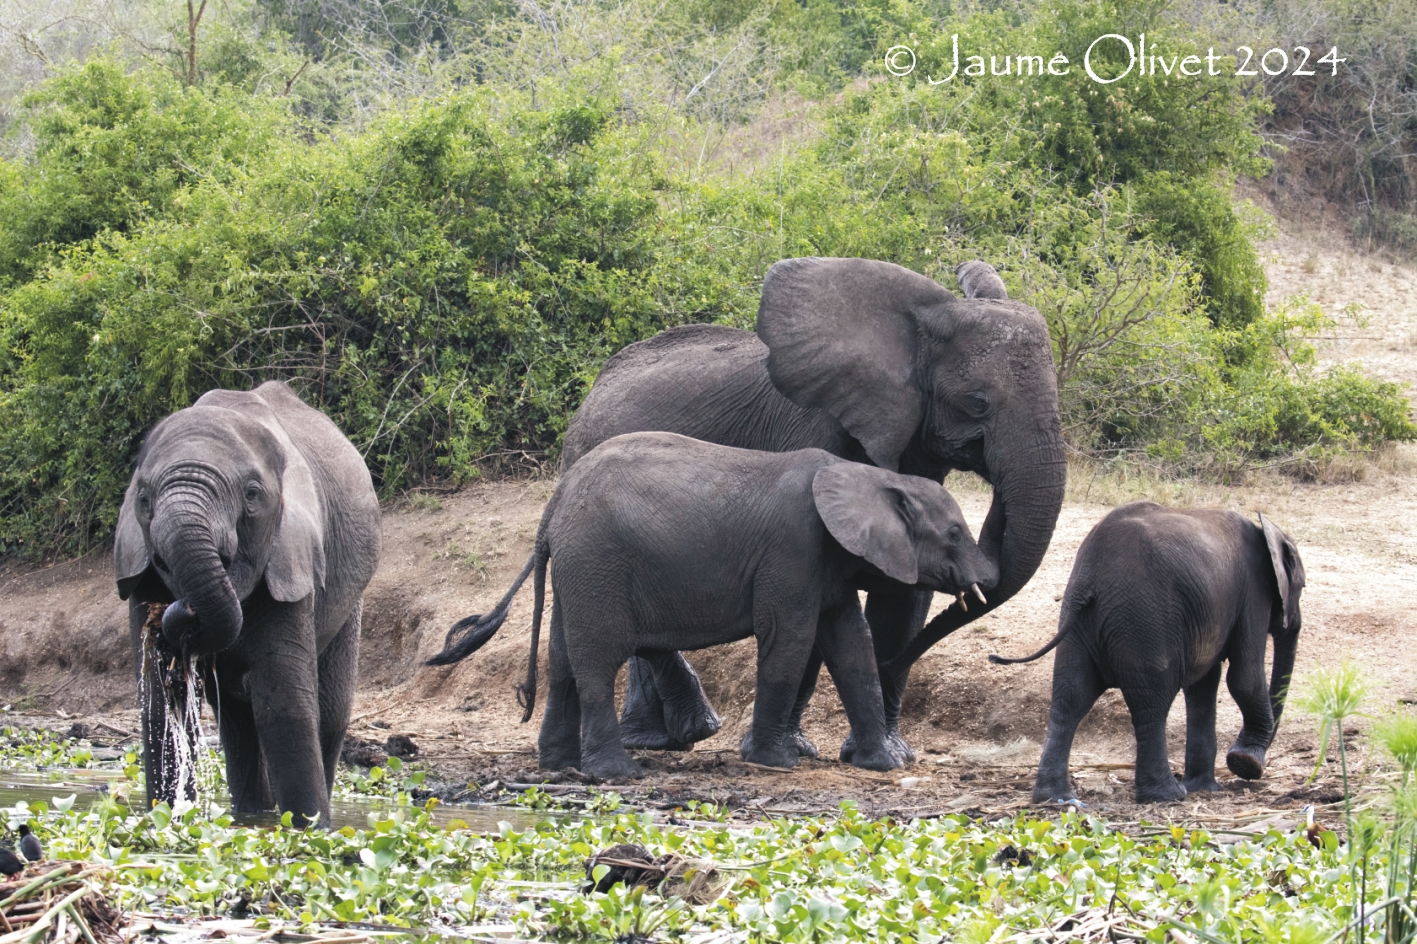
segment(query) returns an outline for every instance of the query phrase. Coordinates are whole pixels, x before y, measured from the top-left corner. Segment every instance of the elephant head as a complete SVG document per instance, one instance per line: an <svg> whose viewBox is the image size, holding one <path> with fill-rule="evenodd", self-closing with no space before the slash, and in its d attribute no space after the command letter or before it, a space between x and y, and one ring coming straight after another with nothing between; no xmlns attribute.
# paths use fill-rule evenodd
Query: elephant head
<svg viewBox="0 0 1417 944"><path fill-rule="evenodd" d="M163 615L162 633L177 650L193 656L219 652L236 644L242 629L242 603L263 580L272 599L287 602L299 601L323 585L325 565L319 500L310 469L267 404L248 394L213 390L195 404L164 419L146 438L120 512L113 554L119 594L125 600L150 574L158 577L176 600Z"/></svg>
<svg viewBox="0 0 1417 944"><path fill-rule="evenodd" d="M959 298L929 278L890 263L862 259L804 258L775 263L765 278L756 331L769 350L768 371L776 388L799 406L827 411L857 440L877 467L938 479L949 469L973 470L994 485L993 502L980 534L980 547L998 565L999 581L986 606L950 606L895 658L908 665L938 639L1012 597L1036 571L1049 544L1063 498L1066 470L1054 366L1046 323L1036 310L1008 299L998 275L983 262L961 265L960 277L970 297Z"/></svg>
<svg viewBox="0 0 1417 944"><path fill-rule="evenodd" d="M814 504L829 532L844 549L874 566L890 579L956 595L979 586L990 590L998 581L998 568L976 545L960 507L945 489L920 477L904 476L861 463L843 462L824 467L815 474L812 487Z"/></svg>
<svg viewBox="0 0 1417 944"><path fill-rule="evenodd" d="M1276 728L1284 707L1293 668L1299 632L1302 626L1300 599L1306 580L1304 567L1296 546L1277 526L1260 514L1259 525L1262 531L1276 582L1276 598L1279 605L1273 608L1269 630L1274 642L1274 654L1269 692L1274 721Z"/></svg>

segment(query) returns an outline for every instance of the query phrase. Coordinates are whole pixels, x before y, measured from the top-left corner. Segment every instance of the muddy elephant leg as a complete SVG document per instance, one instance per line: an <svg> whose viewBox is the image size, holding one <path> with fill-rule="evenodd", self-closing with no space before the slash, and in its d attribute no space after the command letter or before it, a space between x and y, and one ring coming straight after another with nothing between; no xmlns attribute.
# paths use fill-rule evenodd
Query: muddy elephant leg
<svg viewBox="0 0 1417 944"><path fill-rule="evenodd" d="M344 740L351 715L358 675L358 657L362 620L362 599L344 625L319 656L318 665L320 742L327 796L332 792Z"/></svg>
<svg viewBox="0 0 1417 944"><path fill-rule="evenodd" d="M857 601L853 598L849 603L823 615L819 624L816 649L825 660L847 714L857 745L851 762L856 766L873 770L891 770L905 765L905 758L895 751L887 734L878 673L873 664L870 632Z"/></svg>
<svg viewBox="0 0 1417 944"><path fill-rule="evenodd" d="M1175 801L1185 797L1186 789L1171 772L1166 740L1166 722L1175 694L1174 689L1168 693L1164 684L1158 683L1144 688L1123 688L1123 695L1131 715L1137 747L1135 770L1136 801L1142 803Z"/></svg>
<svg viewBox="0 0 1417 944"><path fill-rule="evenodd" d="M1201 680L1184 689L1187 718L1184 785L1188 793L1220 791L1221 787L1213 776L1217 746L1216 739L1216 700L1222 665L1218 662Z"/></svg>
<svg viewBox="0 0 1417 944"><path fill-rule="evenodd" d="M264 758L261 751L251 703L244 696L238 697L232 690L235 678L228 679L219 666L215 675L211 704L216 715L223 750L232 810L236 812L261 812L275 809L275 802L269 784ZM225 690L221 687L225 680L227 684Z"/></svg>
<svg viewBox="0 0 1417 944"><path fill-rule="evenodd" d="M704 694L696 673L679 652L669 652L647 657L633 657L630 662L629 682L620 724L626 748L654 750L682 750L717 733L721 726L721 721Z"/></svg>
<svg viewBox="0 0 1417 944"><path fill-rule="evenodd" d="M799 687L789 720L788 735L795 745L800 757L818 758L818 751L814 743L806 736L801 724L804 712L814 693L823 663L823 658L819 650L814 647L801 683ZM740 743L740 755L746 756L753 751L752 732L751 727Z"/></svg>
<svg viewBox="0 0 1417 944"><path fill-rule="evenodd" d="M607 608L593 614L584 612L588 608L583 604L579 609L566 613L564 633L571 671L575 678L580 702L581 724L580 741L581 771L608 782L643 777L643 771L624 747L615 707L615 679L620 667L631 654L609 643L615 627L630 627L635 624L630 614Z"/></svg>
<svg viewBox="0 0 1417 944"><path fill-rule="evenodd" d="M1033 803L1077 798L1069 774L1070 753L1077 727L1105 689L1101 676L1087 654L1067 646L1066 642L1055 657L1049 718L1046 737L1033 792Z"/></svg>
<svg viewBox="0 0 1417 944"><path fill-rule="evenodd" d="M1227 686L1241 712L1243 721L1241 732L1227 753L1226 766L1238 776L1250 780L1258 779L1263 775L1268 747L1273 737L1274 727L1273 711L1264 672L1263 647L1266 637L1260 636L1261 643L1258 655L1248 652L1232 654L1226 678Z"/></svg>
<svg viewBox="0 0 1417 944"><path fill-rule="evenodd" d="M742 754L745 760L769 766L788 768L797 766L800 756L789 725L804 673L814 648L819 615L812 607L813 601L778 598L758 605L754 614L754 632L757 643L757 675L751 736L747 741L750 749Z"/></svg>
<svg viewBox="0 0 1417 944"><path fill-rule="evenodd" d="M879 680L888 732L894 751L911 764L916 760L914 752L899 733L899 716L910 671L910 666L887 670L886 665L924 627L933 595L933 591L902 587L873 590L868 594L865 615L870 628L874 652L880 675ZM841 748L840 760L850 762L855 748L854 731Z"/></svg>
<svg viewBox="0 0 1417 944"><path fill-rule="evenodd" d="M251 704L261 751L266 760L266 770L278 810L293 812L295 825L306 826L316 814L321 825L329 825L330 813L320 739L319 673L314 631L313 595L291 605L269 601L248 608L244 635L249 636L244 655L252 667L248 675Z"/></svg>
<svg viewBox="0 0 1417 944"><path fill-rule="evenodd" d="M580 701L575 677L572 673L567 651L561 607L553 595L550 631L548 645L549 671L547 700L538 742L538 760L540 768L552 770L571 768L579 769L581 765L581 718Z"/></svg>
<svg viewBox="0 0 1417 944"><path fill-rule="evenodd" d="M625 712L621 720L622 740L627 748L661 750L689 750L694 743L712 736L721 728L721 720L704 696L696 673L680 653L645 651L630 660ZM643 726L648 719L656 724L652 730ZM639 706L632 711L632 703Z"/></svg>

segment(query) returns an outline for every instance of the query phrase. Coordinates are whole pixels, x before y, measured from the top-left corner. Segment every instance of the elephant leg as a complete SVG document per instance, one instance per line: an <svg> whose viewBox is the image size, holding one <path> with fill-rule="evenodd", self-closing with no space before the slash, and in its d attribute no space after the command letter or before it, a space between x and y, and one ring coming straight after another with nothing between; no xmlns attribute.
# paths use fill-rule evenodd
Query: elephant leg
<svg viewBox="0 0 1417 944"><path fill-rule="evenodd" d="M319 734L327 797L331 794L352 709L358 675L358 656L362 622L362 599L343 626L319 656L318 665L319 699Z"/></svg>
<svg viewBox="0 0 1417 944"><path fill-rule="evenodd" d="M218 671L211 701L217 719L223 749L232 809L236 812L262 812L274 809L276 804L271 791L251 703L243 698L236 697L229 691L223 692L220 687L224 675Z"/></svg>
<svg viewBox="0 0 1417 944"><path fill-rule="evenodd" d="M312 596L294 604L268 603L248 613L245 632L252 636L244 654L252 667L248 675L251 702L261 753L265 757L267 774L279 810L293 812L295 825L306 826L315 815L322 826L330 823L330 809L320 741L318 654L315 645Z"/></svg>
<svg viewBox="0 0 1417 944"><path fill-rule="evenodd" d="M579 769L581 765L581 716L579 695L568 657L561 607L553 595L552 610L548 648L549 664L548 694L538 744L538 760L541 768L552 770L571 768Z"/></svg>
<svg viewBox="0 0 1417 944"><path fill-rule="evenodd" d="M623 743L628 748L663 750L689 750L694 743L712 736L721 729L721 720L704 696L696 673L680 653L646 650L631 659L625 709L621 721ZM648 716L663 721L657 730L647 730L643 727L629 728L627 724L642 725ZM632 701L644 706L661 705L656 712L631 711Z"/></svg>
<svg viewBox="0 0 1417 944"><path fill-rule="evenodd" d="M694 743L709 738L721 728L721 721L704 694L696 673L680 653L670 652L648 659L637 656L631 659L630 678L620 724L626 747L656 750L685 750Z"/></svg>
<svg viewBox="0 0 1417 944"><path fill-rule="evenodd" d="M818 757L818 751L815 745L805 734L801 725L802 716L815 691L823 661L820 651L815 646L809 657L808 665L799 688L789 721L788 734L796 746L799 756L813 758ZM751 727L740 744L740 755L746 756L753 751L752 732Z"/></svg>
<svg viewBox="0 0 1417 944"><path fill-rule="evenodd" d="M1135 790L1137 803L1168 802L1185 798L1186 789L1171 772L1166 740L1166 724L1170 708L1175 696L1175 689L1170 690L1169 697L1160 694L1168 689L1164 684L1158 683L1139 688L1129 687L1122 690L1131 716L1137 745Z"/></svg>
<svg viewBox="0 0 1417 944"><path fill-rule="evenodd" d="M1046 736L1032 797L1035 803L1077 798L1069 774L1070 753L1077 727L1106 688L1100 674L1090 658L1082 651L1071 647L1060 650L1055 658L1050 710Z"/></svg>
<svg viewBox="0 0 1417 944"><path fill-rule="evenodd" d="M870 632L857 601L853 598L849 603L823 615L819 623L816 652L820 652L831 674L857 740L851 763L856 766L873 770L889 770L904 766L904 758L894 751L887 734L878 673L873 663Z"/></svg>
<svg viewBox="0 0 1417 944"><path fill-rule="evenodd" d="M880 674L879 680L888 732L894 751L911 764L917 759L914 752L899 733L899 716L910 671L909 665L891 670L885 666L923 629L933 596L933 591L902 587L874 590L868 593L865 614L870 629L876 660ZM854 731L841 748L840 760L849 762L855 749Z"/></svg>
<svg viewBox="0 0 1417 944"><path fill-rule="evenodd" d="M1218 663L1198 681L1184 689L1187 718L1184 785L1188 793L1220 791L1221 787L1213 774L1217 747L1216 738L1216 700L1222 665Z"/></svg>
<svg viewBox="0 0 1417 944"><path fill-rule="evenodd" d="M1263 661L1263 642L1267 638L1260 634L1261 646L1258 658L1249 652L1232 654L1226 677L1227 686L1241 712L1243 721L1241 732L1227 753L1226 766L1238 776L1248 780L1258 779L1263 775L1268 747L1272 739L1274 728L1273 709L1266 682Z"/></svg>
<svg viewBox="0 0 1417 944"><path fill-rule="evenodd" d="M745 760L768 766L791 768L797 766L800 757L795 740L788 727L801 683L814 646L817 627L810 622L818 618L815 612L804 618L808 601L781 600L774 604L761 604L754 616L754 629L757 642L757 681L749 752L743 754Z"/></svg>

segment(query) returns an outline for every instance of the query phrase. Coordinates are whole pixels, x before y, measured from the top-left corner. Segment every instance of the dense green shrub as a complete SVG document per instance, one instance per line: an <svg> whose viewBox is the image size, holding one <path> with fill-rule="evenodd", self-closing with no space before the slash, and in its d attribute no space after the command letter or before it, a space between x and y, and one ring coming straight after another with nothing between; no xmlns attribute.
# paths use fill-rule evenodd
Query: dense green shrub
<svg viewBox="0 0 1417 944"><path fill-rule="evenodd" d="M599 20L556 35L507 29L477 50L477 77L451 93L393 107L357 126L312 124L308 103L253 77L252 60L268 54L236 38L210 52L206 81L190 89L156 66L130 73L103 59L67 71L31 96L24 107L36 148L26 161L0 162L0 549L36 554L86 547L109 531L143 431L208 388L287 378L350 434L385 496L433 479L459 482L500 457L553 457L566 425L606 356L669 325L709 320L751 327L762 273L779 258L814 254L886 258L952 283L952 265L972 257L995 262L1013 294L1046 314L1054 340L1068 438L1093 454L1145 454L1179 469L1228 470L1318 456L1416 435L1403 392L1351 370L1319 371L1302 339L1323 327L1322 315L1302 306L1264 313L1253 226L1228 198L1234 174L1262 172L1254 128L1264 104L1220 79L1195 89L1154 79L1100 88L1082 79L927 83L958 31L964 48L1072 48L1107 22L1171 42L1159 4L1060 0L1031 19L994 12L938 21L912 3L792 7L686 5L634 30L690 31L684 59L662 67L686 82L690 63L743 70L770 59L794 17L814 15L797 63L774 76L798 92L836 88L855 69L868 78L816 103L810 130L740 164L716 165L702 155L749 100L726 93L705 111L654 86L654 57L567 66L615 33ZM909 27L922 65L908 80L882 76L876 56Z"/></svg>

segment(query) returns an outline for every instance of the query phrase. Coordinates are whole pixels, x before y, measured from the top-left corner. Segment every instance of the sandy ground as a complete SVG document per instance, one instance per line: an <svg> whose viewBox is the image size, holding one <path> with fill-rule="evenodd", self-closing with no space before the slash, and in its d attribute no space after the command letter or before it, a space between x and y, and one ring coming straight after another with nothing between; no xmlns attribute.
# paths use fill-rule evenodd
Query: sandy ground
<svg viewBox="0 0 1417 944"><path fill-rule="evenodd" d="M1380 714L1417 697L1416 655L1409 644L1417 602L1417 446L1403 446L1314 484L1273 476L1235 487L1165 482L1076 467L1049 554L1029 586L1002 609L942 642L915 667L902 728L919 755L916 766L893 774L868 773L830 760L810 761L790 772L743 764L736 750L752 709L752 642L690 655L724 721L724 731L689 753L640 754L649 776L617 790L647 805L671 805L707 797L755 811L829 810L848 797L870 812L917 815L964 810L1008 810L1026 807L1047 713L1052 659L1025 666L992 666L986 654L1030 652L1051 637L1076 548L1091 527L1115 505L1142 497L1179 505L1212 505L1271 516L1298 542L1309 576L1296 678L1348 656L1360 663L1374 687L1369 710ZM360 692L351 736L381 742L393 732L411 735L438 779L479 784L486 799L507 785L545 779L535 768L536 722L522 726L512 687L524 676L532 594L524 591L500 635L468 662L451 668L421 668L455 618L490 609L523 563L552 480L476 484L453 495L424 495L386 510L384 561L366 597ZM136 722L124 607L117 600L106 554L52 566L0 568L0 697L27 720L62 727L74 720L132 731ZM1131 803L1134 741L1120 694L1110 691L1087 718L1076 741L1073 769L1084 801L1116 819L1246 820L1338 799L1335 765L1309 784L1316 756L1317 722L1294 711L1285 715L1264 780L1244 784L1222 769L1225 792L1142 809ZM1417 386L1417 269L1366 256L1315 232L1285 232L1263 248L1271 282L1270 300L1306 293L1329 308L1359 302L1361 320L1346 319L1320 346L1324 363L1358 362L1382 377ZM805 721L809 736L832 758L846 732L845 715L825 676ZM989 492L977 479L947 480L976 530L988 508ZM1375 796L1380 764L1370 764L1366 738L1350 737L1357 774ZM1239 729L1239 713L1222 689L1218 735L1222 749ZM1173 766L1179 769L1185 710L1179 698L1170 721ZM575 782L553 774L554 790L579 790ZM1368 722L1358 719L1348 730L1355 736Z"/></svg>

